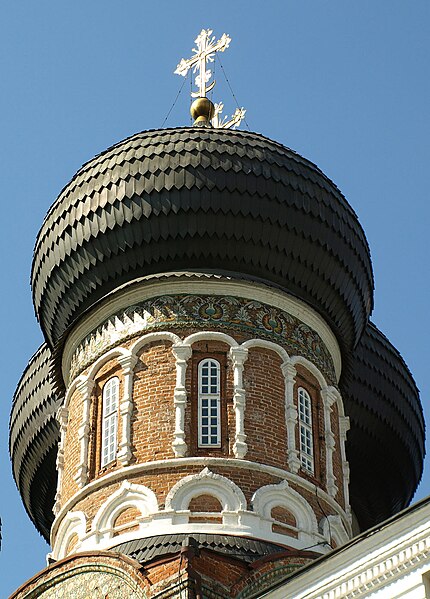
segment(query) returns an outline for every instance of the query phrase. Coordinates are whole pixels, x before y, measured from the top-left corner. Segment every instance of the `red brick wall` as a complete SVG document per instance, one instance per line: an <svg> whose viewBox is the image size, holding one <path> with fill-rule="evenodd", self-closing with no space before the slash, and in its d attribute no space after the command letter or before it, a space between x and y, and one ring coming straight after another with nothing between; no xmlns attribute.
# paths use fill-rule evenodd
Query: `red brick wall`
<svg viewBox="0 0 430 599"><path fill-rule="evenodd" d="M282 361L278 354L268 349L256 348L251 348L244 366L243 380L246 393L245 426L246 440L248 447L247 460L275 466L282 468L287 468L287 436L285 418L285 390L284 379L280 367Z"/></svg>
<svg viewBox="0 0 430 599"><path fill-rule="evenodd" d="M143 347L139 355L139 359L134 370L133 395L134 407L132 418L132 435L131 442L133 454L133 462L143 462L174 457L172 446L175 423L175 416L173 399L176 377L175 359L169 342L157 341Z"/></svg>

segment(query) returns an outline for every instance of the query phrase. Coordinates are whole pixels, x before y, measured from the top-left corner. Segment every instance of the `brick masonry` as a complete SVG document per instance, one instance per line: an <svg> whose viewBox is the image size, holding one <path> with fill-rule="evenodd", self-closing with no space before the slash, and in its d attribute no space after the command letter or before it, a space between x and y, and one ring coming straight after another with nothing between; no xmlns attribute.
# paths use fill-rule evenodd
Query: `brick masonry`
<svg viewBox="0 0 430 599"><path fill-rule="evenodd" d="M187 396L184 426L188 456L234 458L233 446L236 432L233 367L227 343L209 339L194 343L186 372L185 385ZM158 340L143 346L139 352L133 372L131 428L131 465L175 458L172 447L175 431L174 393L176 382L176 364L170 341ZM264 347L251 347L244 365L243 384L246 394L244 426L248 448L246 460L288 471L284 376L281 369L282 360L276 352ZM199 448L197 441L197 370L199 361L209 355L221 363L221 448ZM100 463L101 448L102 396L103 385L113 376L118 376L120 401L123 394L125 381L122 366L114 357L105 363L95 375L91 397L88 468L89 482L99 480L123 467L117 459L103 468ZM300 470L298 474L317 488L325 490L326 451L324 436L324 410L317 379L303 366L298 364L293 397L297 407L298 387L304 387L311 396L314 434L315 474ZM81 392L77 388L71 396L64 452L65 462L61 492L62 505L73 497L79 489L74 478L80 463L79 429L83 412ZM177 465L167 468L155 466L138 474L127 474L127 482L146 486L155 493L160 510L164 510L166 497L171 488L183 478L200 472L204 464L184 465L179 459ZM225 465L210 466L210 471L228 478L242 490L247 502L247 509L252 510L251 497L262 486L279 484L283 478L248 468L236 468ZM93 519L99 508L121 485L121 480L107 482L73 505L73 511L83 511L87 520L87 533L91 530ZM222 523L222 517L215 515L223 509L218 500L209 494L202 493L192 497L188 508L192 513L188 522ZM295 517L285 507L275 506L271 512L273 532L284 535L288 545L288 536L298 539ZM289 486L306 500L314 512L318 522L335 511L320 495L291 482ZM339 490L335 499L343 506L342 470L337 406L332 406L331 425L336 438L333 467ZM137 529L140 513L134 508L128 508L116 516L114 536ZM248 338L245 334L231 331L237 342L242 343ZM196 331L188 328L174 333L183 338ZM71 537L66 551L73 553L77 540ZM122 438L122 418L118 417L118 440ZM134 342L135 337L121 344L126 349ZM161 568L165 581L168 574L165 564ZM300 444L296 431L296 448Z"/></svg>

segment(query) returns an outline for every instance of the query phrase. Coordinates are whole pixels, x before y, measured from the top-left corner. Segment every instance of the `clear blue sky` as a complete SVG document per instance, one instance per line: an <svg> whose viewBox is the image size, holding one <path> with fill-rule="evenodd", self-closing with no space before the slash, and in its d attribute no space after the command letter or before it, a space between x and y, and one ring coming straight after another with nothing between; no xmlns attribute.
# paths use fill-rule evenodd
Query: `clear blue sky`
<svg viewBox="0 0 430 599"><path fill-rule="evenodd" d="M426 0L312 0L220 1L208 3L132 0L4 1L0 9L0 141L2 293L0 360L2 379L0 446L1 478L0 512L3 520L3 548L0 554L0 597L6 596L43 566L48 548L27 519L11 476L7 447L9 409L15 386L28 360L42 340L30 300L29 275L34 241L47 209L81 164L113 143L137 131L161 126L183 80L172 73L181 57L189 57L195 37L203 27L231 34L233 42L221 59L239 103L247 108L248 127L291 147L314 162L337 183L357 213L370 243L376 284L373 320L400 350L416 379L427 414L430 406L429 371L429 229L430 99L430 3ZM188 125L189 88L186 84L166 126ZM236 108L220 72L213 100L223 100L229 114ZM425 474L416 499L430 494L430 476Z"/></svg>

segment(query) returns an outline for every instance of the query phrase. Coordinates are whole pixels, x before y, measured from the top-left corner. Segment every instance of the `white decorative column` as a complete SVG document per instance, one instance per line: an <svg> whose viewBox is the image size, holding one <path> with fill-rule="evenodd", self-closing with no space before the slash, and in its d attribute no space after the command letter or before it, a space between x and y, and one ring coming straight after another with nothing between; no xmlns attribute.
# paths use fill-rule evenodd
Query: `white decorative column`
<svg viewBox="0 0 430 599"><path fill-rule="evenodd" d="M339 420L340 442L340 447L342 464L343 482L344 489L345 507L347 513L351 518L351 510L349 500L349 492L350 470L349 463L346 457L346 447L345 447L347 432L350 428L350 422L349 417L344 416L340 416Z"/></svg>
<svg viewBox="0 0 430 599"><path fill-rule="evenodd" d="M300 460L299 453L296 446L296 430L298 418L298 413L294 401L294 389L295 379L297 372L293 364L289 362L283 362L281 365L281 370L284 376L285 392L285 412L287 435L287 455L288 465L291 472L296 473L299 471L300 465Z"/></svg>
<svg viewBox="0 0 430 599"><path fill-rule="evenodd" d="M235 440L233 446L233 451L236 458L243 459L247 452L246 435L245 433L244 422L246 398L245 391L243 387L243 370L244 364L248 356L248 349L241 347L232 347L230 350L230 356L232 360L233 366L234 389L233 396L233 405L235 413Z"/></svg>
<svg viewBox="0 0 430 599"><path fill-rule="evenodd" d="M57 485L53 510L54 515L57 515L60 509L61 499L61 490L64 467L64 447L69 413L68 409L63 406L61 406L57 412L56 417L60 425L60 440L58 446L58 450L56 462L58 476L57 477Z"/></svg>
<svg viewBox="0 0 430 599"><path fill-rule="evenodd" d="M185 440L185 427L184 423L185 417L185 409L187 398L185 383L187 364L192 352L190 345L173 345L172 350L176 360L176 384L174 392L175 420L175 424L174 439L172 445L175 457L184 457L187 452L187 446Z"/></svg>
<svg viewBox="0 0 430 599"><path fill-rule="evenodd" d="M324 411L324 428L326 451L326 471L327 491L330 496L335 497L338 490L336 484L336 480L333 469L333 455L335 448L335 437L331 425L331 418L332 406L336 400L335 389L331 387L326 387L320 390L323 401Z"/></svg>
<svg viewBox="0 0 430 599"><path fill-rule="evenodd" d="M91 394L94 384L94 380L86 379L77 385L77 389L81 395L82 399L82 423L78 430L78 434L80 445L80 461L76 475L74 477L79 487L82 488L87 483L88 477L88 455L89 433L90 410L91 404Z"/></svg>
<svg viewBox="0 0 430 599"><path fill-rule="evenodd" d="M133 370L137 361L137 356L130 354L131 355L118 357L118 361L122 367L124 379L124 386L122 398L119 408L122 421L122 429L121 440L118 447L117 459L124 466L128 465L132 456L131 447L131 419L133 408L132 390L133 386Z"/></svg>

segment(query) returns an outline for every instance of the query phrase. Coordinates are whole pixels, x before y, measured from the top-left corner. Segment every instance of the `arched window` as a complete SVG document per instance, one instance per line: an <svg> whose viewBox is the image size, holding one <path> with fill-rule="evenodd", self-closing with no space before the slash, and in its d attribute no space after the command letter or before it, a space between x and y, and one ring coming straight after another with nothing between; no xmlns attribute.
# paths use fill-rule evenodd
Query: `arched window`
<svg viewBox="0 0 430 599"><path fill-rule="evenodd" d="M198 447L221 447L221 412L220 381L220 364L216 359L209 358L201 361L198 367Z"/></svg>
<svg viewBox="0 0 430 599"><path fill-rule="evenodd" d="M310 395L305 389L300 387L298 390L298 409L299 431L300 458L302 468L312 474L314 473L314 456L313 443L312 414L312 407Z"/></svg>
<svg viewBox="0 0 430 599"><path fill-rule="evenodd" d="M103 400L102 417L102 436L101 459L101 468L116 459L117 447L118 406L119 392L119 381L118 377L112 377L104 384L102 395Z"/></svg>

